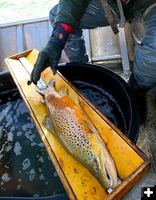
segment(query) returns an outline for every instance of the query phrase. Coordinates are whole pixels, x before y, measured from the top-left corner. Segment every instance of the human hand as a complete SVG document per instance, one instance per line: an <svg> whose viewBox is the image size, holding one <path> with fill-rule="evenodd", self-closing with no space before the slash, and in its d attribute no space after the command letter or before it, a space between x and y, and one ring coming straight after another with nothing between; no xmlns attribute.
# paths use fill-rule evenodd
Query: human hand
<svg viewBox="0 0 156 200"><path fill-rule="evenodd" d="M37 84L37 82L40 78L41 73L48 67L50 66L54 74L56 74L57 68L58 63L61 56L62 48L58 45L57 44L50 41L44 49L39 53L36 63L35 63L33 71L32 71L29 83L34 82L32 83Z"/></svg>
<svg viewBox="0 0 156 200"><path fill-rule="evenodd" d="M35 84L37 84L37 82L40 78L41 73L49 66L50 66L54 74L56 73L59 60L61 56L62 48L63 50L65 45L68 37L73 31L73 27L69 25L64 23L59 23L61 24L56 24L53 31L49 41L45 48L39 53L37 60L34 66L34 68L31 74L30 81L28 81L28 85L29 85L33 82Z"/></svg>

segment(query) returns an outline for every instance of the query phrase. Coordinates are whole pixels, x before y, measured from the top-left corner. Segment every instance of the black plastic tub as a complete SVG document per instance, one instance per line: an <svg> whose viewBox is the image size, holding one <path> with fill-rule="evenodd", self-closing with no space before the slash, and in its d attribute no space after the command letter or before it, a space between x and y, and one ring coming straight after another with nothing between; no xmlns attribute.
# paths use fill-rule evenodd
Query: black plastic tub
<svg viewBox="0 0 156 200"><path fill-rule="evenodd" d="M138 107L136 99L131 89L127 83L118 75L107 69L103 67L90 64L68 63L70 64L63 65L59 67L59 70L68 81L69 81L94 105L117 127L134 143L135 143L138 137L138 133L140 124L140 119Z"/></svg>

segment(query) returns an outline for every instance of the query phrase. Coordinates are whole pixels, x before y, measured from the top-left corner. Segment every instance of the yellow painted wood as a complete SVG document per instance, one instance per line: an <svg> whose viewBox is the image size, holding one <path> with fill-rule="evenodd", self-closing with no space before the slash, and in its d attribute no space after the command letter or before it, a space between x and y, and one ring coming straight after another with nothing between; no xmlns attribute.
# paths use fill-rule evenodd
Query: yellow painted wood
<svg viewBox="0 0 156 200"><path fill-rule="evenodd" d="M43 126L42 121L47 114L46 107L41 102L41 97L35 90L35 85L31 84L29 87L26 82L29 80L32 69L32 65L36 62L38 51L34 49L32 51L28 51L28 54L16 55L13 58L15 59L8 58L6 61L9 67L11 73L27 106L33 118L42 140L56 169L67 192L70 198L70 199L89 200L120 199L143 175L147 170L149 166L149 162L139 149L134 145L117 129L103 116L87 101L79 94L75 88L71 85L58 73L54 77L49 67L42 74L42 79L48 83L53 77L56 81L56 90L60 90L62 88L67 88L69 95L75 103L83 108L90 118L98 130L114 160L116 165L119 177L123 180L122 184L115 189L111 194L107 194L105 190L86 168L85 168L77 161L65 150L57 139Z"/></svg>
<svg viewBox="0 0 156 200"><path fill-rule="evenodd" d="M35 49L33 49L26 57L27 60L34 66L35 63L37 59L38 55L38 51Z"/></svg>

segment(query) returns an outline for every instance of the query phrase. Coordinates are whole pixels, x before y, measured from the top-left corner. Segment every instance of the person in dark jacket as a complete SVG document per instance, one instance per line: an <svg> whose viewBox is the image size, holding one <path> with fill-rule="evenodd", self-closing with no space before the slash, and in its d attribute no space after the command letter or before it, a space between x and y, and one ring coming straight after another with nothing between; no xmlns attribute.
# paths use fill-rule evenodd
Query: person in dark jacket
<svg viewBox="0 0 156 200"><path fill-rule="evenodd" d="M85 48L84 41L82 37L82 29L90 29L109 25L108 20L106 16L100 0L60 0L58 5L53 8L50 12L50 20L53 27L53 31L49 41L44 49L40 52L37 60L31 75L31 81L36 85L40 77L41 72L50 65L53 72L56 73L57 69L57 65L61 56L61 53L64 48L70 61L83 62L88 62L88 57L86 53ZM133 69L132 74L129 81L131 86L146 91L156 86L156 0L121 0L125 17L130 22L137 20L142 21L144 25L145 33L142 43L136 45L135 53L135 57L133 65ZM120 18L120 15L116 0L108 0L108 2L116 16Z"/></svg>

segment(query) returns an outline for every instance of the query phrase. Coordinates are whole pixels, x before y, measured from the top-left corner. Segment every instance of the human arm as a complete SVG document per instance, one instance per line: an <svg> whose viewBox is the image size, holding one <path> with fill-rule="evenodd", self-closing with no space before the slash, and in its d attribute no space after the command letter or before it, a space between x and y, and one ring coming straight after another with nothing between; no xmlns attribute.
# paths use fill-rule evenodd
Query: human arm
<svg viewBox="0 0 156 200"><path fill-rule="evenodd" d="M45 48L40 52L31 75L30 82L32 82L36 85L40 77L41 72L45 70L48 66L50 66L55 75L57 69L57 65L61 56L61 54L69 35L73 32L74 28L77 27L80 22L80 20L84 13L88 5L89 0L61 0L58 6L58 9L54 24L54 28L51 36Z"/></svg>

